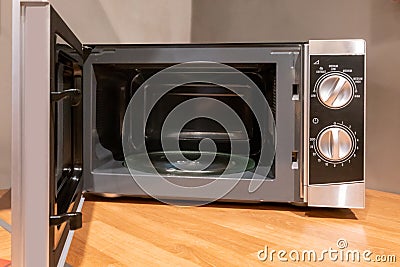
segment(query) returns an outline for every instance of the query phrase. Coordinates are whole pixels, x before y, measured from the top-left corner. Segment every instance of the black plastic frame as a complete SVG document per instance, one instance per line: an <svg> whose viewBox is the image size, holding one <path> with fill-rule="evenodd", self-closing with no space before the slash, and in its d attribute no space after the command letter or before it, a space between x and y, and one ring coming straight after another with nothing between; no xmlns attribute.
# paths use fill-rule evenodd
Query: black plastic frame
<svg viewBox="0 0 400 267"><path fill-rule="evenodd" d="M57 112L55 108L55 103L51 103L50 114L50 179L49 183L50 187L49 192L50 205L49 209L50 213L49 216L56 215L60 215L55 208L57 203L58 211L72 209L68 212L75 212L78 207L83 189L82 170L83 166L82 155L82 121L83 113L82 108L83 102L72 109L72 113L71 126L74 132L72 137L73 149L71 150L73 162L69 173L65 174L67 177L63 178L64 182L61 184L57 184L57 178L55 174L56 157L57 149L56 139ZM58 35L78 52L71 59L83 69L83 55L82 44L52 7L50 9L50 16L51 20L50 27L50 83L49 101L51 101L50 96L50 92L57 92L57 71L58 55L56 47L56 40ZM59 260L65 244L70 228L68 221L65 227L56 247L54 247L55 241L55 236L56 226L49 226L49 256L50 266L57 266ZM82 77L77 77L74 82L77 89L82 89Z"/></svg>

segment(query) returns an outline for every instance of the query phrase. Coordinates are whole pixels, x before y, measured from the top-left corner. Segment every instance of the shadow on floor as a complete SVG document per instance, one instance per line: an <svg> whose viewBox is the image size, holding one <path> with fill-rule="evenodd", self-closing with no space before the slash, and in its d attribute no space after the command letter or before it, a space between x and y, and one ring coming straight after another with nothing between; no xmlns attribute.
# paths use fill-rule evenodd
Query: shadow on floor
<svg viewBox="0 0 400 267"><path fill-rule="evenodd" d="M12 209L11 208L11 189L7 189L9 190L0 190L0 210Z"/></svg>
<svg viewBox="0 0 400 267"><path fill-rule="evenodd" d="M256 203L247 203L225 202L214 202L203 206L199 206L198 208L206 207L210 208L224 208L243 209L266 210L289 211L301 217L331 218L338 219L349 219L356 220L358 219L351 209L341 208L323 208L295 206L289 203L276 203L272 202ZM85 195L86 201L107 202L114 202L127 203L157 205L168 205L160 201L150 198L124 197L117 197L113 198L103 197L98 195L87 193ZM188 204L188 201L182 202L177 201L175 205L181 205ZM194 206L197 202L192 202Z"/></svg>

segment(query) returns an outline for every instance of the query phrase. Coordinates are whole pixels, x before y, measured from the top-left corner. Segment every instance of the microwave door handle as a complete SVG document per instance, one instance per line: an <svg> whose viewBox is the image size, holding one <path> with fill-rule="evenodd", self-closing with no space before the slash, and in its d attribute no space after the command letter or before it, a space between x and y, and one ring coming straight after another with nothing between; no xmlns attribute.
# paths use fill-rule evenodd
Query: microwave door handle
<svg viewBox="0 0 400 267"><path fill-rule="evenodd" d="M53 102L57 102L62 100L66 98L70 98L72 103L72 106L76 106L80 104L82 97L82 95L81 90L77 89L68 89L61 92L51 92L51 101Z"/></svg>

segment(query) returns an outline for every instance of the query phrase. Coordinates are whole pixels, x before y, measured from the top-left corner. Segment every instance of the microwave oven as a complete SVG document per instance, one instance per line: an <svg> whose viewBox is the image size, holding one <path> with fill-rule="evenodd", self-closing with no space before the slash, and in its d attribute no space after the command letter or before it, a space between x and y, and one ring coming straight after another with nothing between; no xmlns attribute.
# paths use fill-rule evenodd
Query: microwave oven
<svg viewBox="0 0 400 267"><path fill-rule="evenodd" d="M168 203L189 204L204 204L215 200L243 202L282 202L319 207L364 208L365 182L365 41L357 39L335 40L311 40L306 42L213 44L127 44L83 45L47 1L24 1L13 6L13 162L12 167L14 208L20 212L13 212L13 251L19 254L12 259L18 266L24 266L24 262L36 262L35 266L59 266L64 262L73 233L82 223L83 192L112 196L153 197Z"/></svg>

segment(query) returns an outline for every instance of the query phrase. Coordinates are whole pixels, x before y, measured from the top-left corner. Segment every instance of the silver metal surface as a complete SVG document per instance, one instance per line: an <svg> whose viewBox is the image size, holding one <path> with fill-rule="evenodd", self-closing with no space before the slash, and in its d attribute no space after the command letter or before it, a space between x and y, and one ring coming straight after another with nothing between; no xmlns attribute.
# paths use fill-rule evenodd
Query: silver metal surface
<svg viewBox="0 0 400 267"><path fill-rule="evenodd" d="M200 46L178 47L116 47L113 52L102 52L101 47L95 48L94 52L88 57L84 64L84 74L83 80L84 86L84 99L86 99L84 110L84 121L89 122L84 125L84 132L85 188L88 192L111 193L140 196L145 194L134 182L129 173L123 172L119 169L110 168L107 162L111 157L98 157L98 150L104 150L97 137L96 118L96 112L100 107L96 106L96 93L97 83L94 73L93 64L111 64L115 63L124 64L147 63L177 63L200 60L227 63L272 63L277 65L277 86L276 99L277 115L276 126L277 136L276 145L277 149L276 154L276 168L275 179L266 179L256 193L249 194L249 180L242 180L233 191L226 195L224 199L240 201L257 201L261 199L272 201L300 201L300 178L299 171L292 168L291 154L295 150L295 138L301 138L295 135L295 124L296 118L295 105L297 101L292 101L292 90L286 90L296 84L294 63L300 55L296 53L272 54L278 47L248 47L244 45L240 47L204 47ZM297 44L283 48L287 51L301 52L302 45ZM196 180L187 178L178 180L180 185L182 181L192 187ZM177 198L180 196L164 196L170 198ZM192 196L181 196L188 199Z"/></svg>
<svg viewBox="0 0 400 267"><path fill-rule="evenodd" d="M340 126L334 126L323 129L317 137L317 150L320 155L325 159L331 162L340 162L347 159L350 156L354 149L354 142L353 138L349 132L344 127Z"/></svg>
<svg viewBox="0 0 400 267"><path fill-rule="evenodd" d="M169 62L176 63L189 60L198 60L201 56L202 60L217 60L221 62L239 62L248 63L257 58L258 62L271 62L271 55L278 57L278 54L266 53L270 48L233 48L227 49L217 48L207 49L207 53L204 48L181 48L177 54L179 48L165 48L161 47L150 49L137 48L133 49L125 48L117 48L111 53L103 53L100 49L98 54L91 54L85 64L86 73L91 73L84 78L85 86L90 89L86 99L91 99L86 107L86 120L91 122L85 130L85 138L88 138L85 158L89 167L85 172L90 179L86 179L86 188L90 191L134 195L144 195L128 179L129 175L112 169L95 169L103 164L100 159L94 157L94 149L102 146L95 138L91 139L95 126L96 106L94 94L96 85L91 65L95 63L132 63L137 62L156 63ZM304 201L307 201L308 169L308 157L309 137L308 131L309 109L309 83L308 78L309 64L309 54L331 54L352 55L365 52L365 42L361 40L333 40L329 41L310 41L310 48L313 52L308 53L305 44L304 77L304 137L304 150L300 151L305 158L300 168L303 172L303 191ZM281 201L288 198L282 195L288 193L288 179L293 177L289 171L281 172L279 168L276 181L268 181L268 187L264 193L274 201ZM284 167L295 173L291 168L292 162L286 160L288 153L281 153L286 151L293 152L293 147L278 140L278 149L285 148L277 152L278 168ZM282 104L283 102L276 107L285 107L277 112L279 119L283 122L289 114L293 114L293 110ZM292 140L293 126L289 123L284 124L291 126L285 131L279 130L281 140ZM286 92L277 90L278 103L287 97ZM279 67L277 77L287 76L287 69ZM287 66L280 64L286 61L284 54L279 54L277 66ZM233 199L239 200L243 198L243 191L234 193ZM296 184L297 191L300 185ZM301 194L296 194L297 199ZM113 184L109 180L113 178ZM280 186L284 185L285 190Z"/></svg>
<svg viewBox="0 0 400 267"><path fill-rule="evenodd" d="M349 208L365 208L365 185L364 181L359 183L349 183L337 184L315 185L310 185L308 188L308 206L326 207Z"/></svg>
<svg viewBox="0 0 400 267"><path fill-rule="evenodd" d="M11 225L4 221L5 220L0 219L0 228L2 228L6 231L10 233L11 233L12 229Z"/></svg>
<svg viewBox="0 0 400 267"><path fill-rule="evenodd" d="M365 181L351 183L328 184L322 185L306 185L304 201L308 202L308 206L338 207L355 208L362 208L366 205L364 204L365 192ZM308 60L310 55L366 55L366 45L364 40L311 40L309 43L309 49ZM365 118L366 101L365 92L366 94L365 86L366 74L364 74L364 136L364 140L359 141L363 142L364 150L364 164L363 177L365 177ZM304 172L308 175L308 163L306 163ZM308 124L305 124L305 132L308 133L309 129ZM304 140L309 146L309 137ZM364 73L366 70L365 57L364 59ZM305 156L309 157L308 151L305 151ZM309 183L309 176L305 180L307 184ZM308 105L306 105L305 110L309 111ZM342 151L342 155L347 153ZM332 153L336 153L331 149ZM353 143L353 150L354 148L354 141Z"/></svg>
<svg viewBox="0 0 400 267"><path fill-rule="evenodd" d="M347 40L309 40L309 51L310 55L339 55L337 54L344 55L362 55L366 53L366 48L365 41L361 39L351 39Z"/></svg>
<svg viewBox="0 0 400 267"><path fill-rule="evenodd" d="M23 266L25 250L22 232L24 225L22 210L24 205L22 201L22 166L21 162L22 158L22 128L22 116L21 107L22 109L21 82L22 73L21 58L21 23L22 14L21 9L21 4L19 0L12 1L12 86L12 116L11 165L11 187L13 191L11 195L11 213L13 226L15 233L11 235L11 257L12 261L15 266Z"/></svg>
<svg viewBox="0 0 400 267"><path fill-rule="evenodd" d="M361 145L363 146L363 150L364 152L362 156L363 156L363 178L364 178L363 182L365 183L366 175L366 149L367 151L366 144L367 137L366 124L366 100L367 96L366 83L367 77L366 62L366 58L367 56L365 54L364 59L364 75L363 84L364 92L363 90L364 98L364 104L363 117L364 127L363 131L364 137L360 144Z"/></svg>
<svg viewBox="0 0 400 267"><path fill-rule="evenodd" d="M50 103L49 99L50 81L50 5L42 1L30 1L21 5L20 1L13 1L13 28L12 85L13 98L12 143L12 222L13 231L12 236L12 265L24 267L31 266L49 266L49 164L50 138L49 134L50 116Z"/></svg>
<svg viewBox="0 0 400 267"><path fill-rule="evenodd" d="M307 202L308 195L307 192L309 180L309 170L308 166L309 158L309 149L308 151L309 143L309 111L310 113L309 106L310 89L309 68L309 46L307 43L304 47L304 51L303 58L304 62L303 67L303 123L303 164L302 166L303 170L301 184L300 194L304 201Z"/></svg>
<svg viewBox="0 0 400 267"><path fill-rule="evenodd" d="M318 98L321 103L329 108L336 109L342 108L349 104L353 98L354 94L354 87L351 81L351 78L346 75L337 73L333 73L326 76L321 77L321 81L317 83L317 94Z"/></svg>

